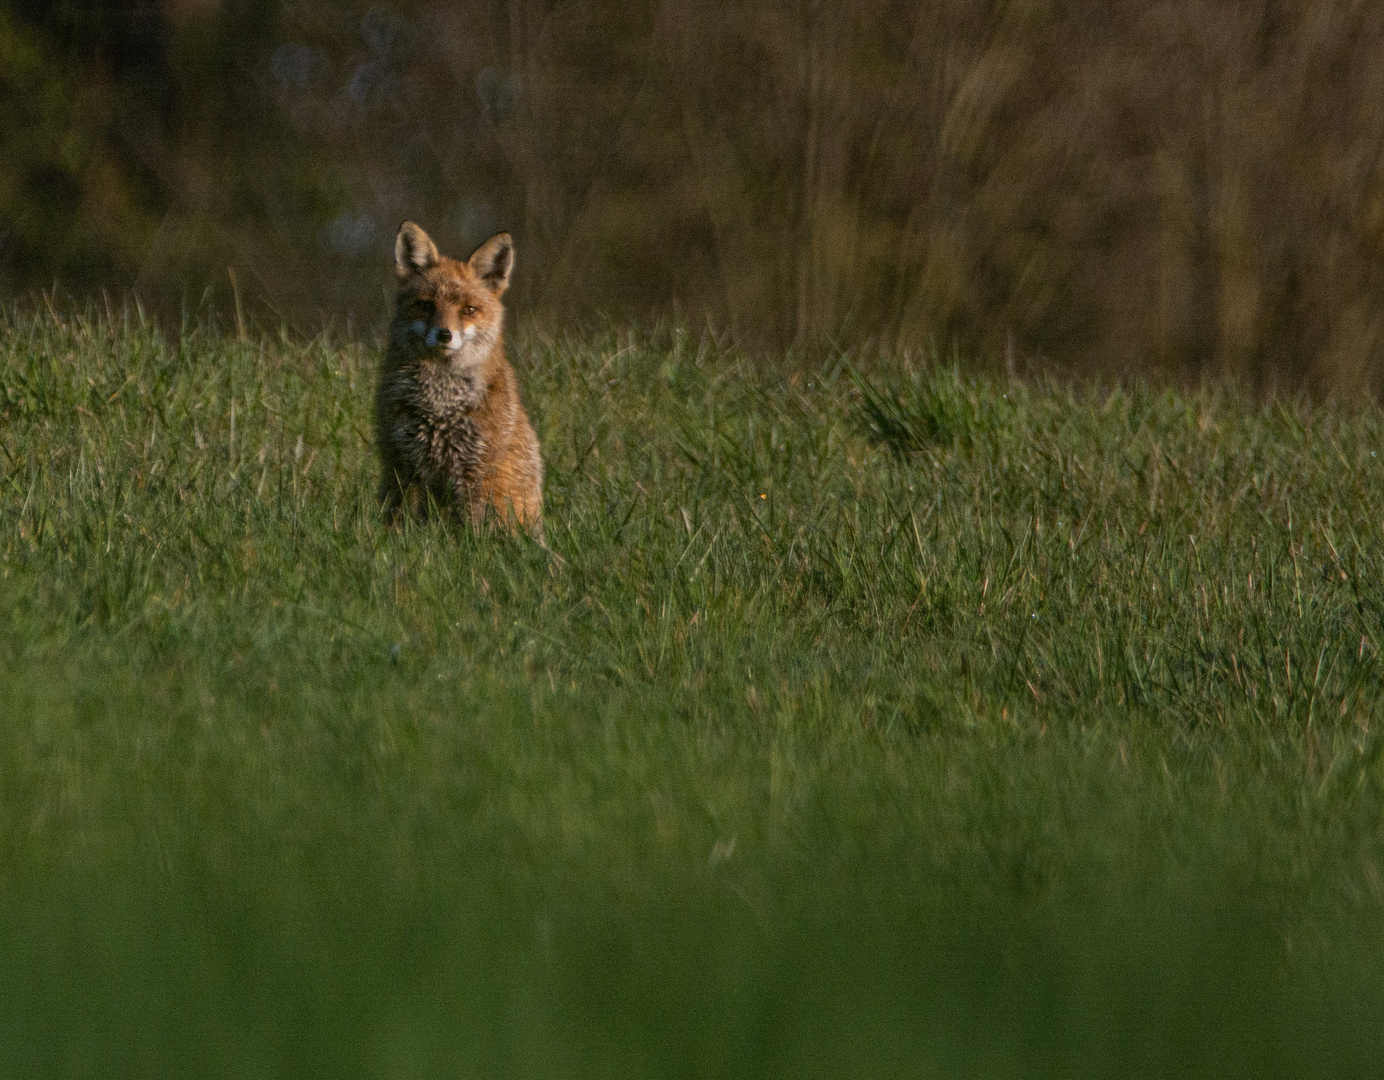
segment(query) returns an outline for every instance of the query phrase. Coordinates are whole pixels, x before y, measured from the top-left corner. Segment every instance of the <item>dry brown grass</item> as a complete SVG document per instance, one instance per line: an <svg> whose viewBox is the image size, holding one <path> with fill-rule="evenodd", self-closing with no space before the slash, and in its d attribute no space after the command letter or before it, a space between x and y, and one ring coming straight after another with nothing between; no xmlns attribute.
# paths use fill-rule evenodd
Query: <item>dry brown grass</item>
<svg viewBox="0 0 1384 1080"><path fill-rule="evenodd" d="M253 11L228 2L200 21L168 21L164 51L116 86L126 101L160 103L118 149L156 189L154 228L118 258L51 264L9 244L10 284L132 284L164 306L239 267L248 292L290 318L351 311L370 321L384 312L388 239L400 219L414 216L457 250L505 225L519 242L518 310L532 316L679 310L773 347L873 338L890 347L956 341L969 353L1096 373L1155 372L1190 381L1229 376L1257 389L1378 396L1384 388L1384 65L1384 9L1350 0L1222 0L893 3L815 0L791 7L761 0L407 3L390 9L286 0ZM83 266L124 266L121 281L82 281ZM55 16L39 27L57 42L81 37Z"/></svg>

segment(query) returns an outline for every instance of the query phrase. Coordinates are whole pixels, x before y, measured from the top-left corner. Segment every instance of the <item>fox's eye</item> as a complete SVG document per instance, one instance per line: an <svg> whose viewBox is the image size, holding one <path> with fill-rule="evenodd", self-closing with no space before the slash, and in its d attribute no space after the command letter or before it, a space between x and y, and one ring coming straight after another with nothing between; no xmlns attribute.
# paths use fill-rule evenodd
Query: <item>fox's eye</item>
<svg viewBox="0 0 1384 1080"><path fill-rule="evenodd" d="M435 306L432 302L424 300L417 300L411 306L411 312L415 317L426 319L431 317L435 310Z"/></svg>
<svg viewBox="0 0 1384 1080"><path fill-rule="evenodd" d="M476 314L478 310L475 306L469 304L462 307L462 314L465 316L472 316Z"/></svg>

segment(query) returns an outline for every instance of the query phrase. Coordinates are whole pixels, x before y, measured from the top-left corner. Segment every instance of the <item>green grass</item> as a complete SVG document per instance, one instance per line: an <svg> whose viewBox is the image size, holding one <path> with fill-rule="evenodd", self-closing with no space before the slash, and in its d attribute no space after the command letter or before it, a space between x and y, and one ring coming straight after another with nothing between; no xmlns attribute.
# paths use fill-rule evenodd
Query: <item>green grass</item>
<svg viewBox="0 0 1384 1080"><path fill-rule="evenodd" d="M1376 1075L1384 1061L1384 708L1379 651L1384 635L1384 420L1378 411L1251 404L1230 393L1017 385L878 358L865 378L843 361L788 377L678 329L523 340L512 350L548 461L547 529L558 564L530 541L379 522L369 432L375 348L333 341L244 343L196 331L173 344L137 323L9 312L0 323L0 1071L8 1076L442 1077Z"/></svg>

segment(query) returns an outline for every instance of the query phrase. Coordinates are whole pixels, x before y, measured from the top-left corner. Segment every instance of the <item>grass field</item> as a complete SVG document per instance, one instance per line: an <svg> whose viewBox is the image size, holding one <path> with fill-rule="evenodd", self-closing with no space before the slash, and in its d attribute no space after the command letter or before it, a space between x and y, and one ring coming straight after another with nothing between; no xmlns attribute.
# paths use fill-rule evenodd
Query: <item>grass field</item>
<svg viewBox="0 0 1384 1080"><path fill-rule="evenodd" d="M1365 1076L1384 1069L1384 668L1384 423L1378 410L1252 404L1229 393L1010 384L919 359L800 364L792 377L677 328L521 341L511 349L546 453L548 536L559 563L530 541L381 523L374 506L370 406L377 350L349 342L240 341L196 331L165 341L133 319L7 313L0 329L0 1075L20 1077Z"/></svg>

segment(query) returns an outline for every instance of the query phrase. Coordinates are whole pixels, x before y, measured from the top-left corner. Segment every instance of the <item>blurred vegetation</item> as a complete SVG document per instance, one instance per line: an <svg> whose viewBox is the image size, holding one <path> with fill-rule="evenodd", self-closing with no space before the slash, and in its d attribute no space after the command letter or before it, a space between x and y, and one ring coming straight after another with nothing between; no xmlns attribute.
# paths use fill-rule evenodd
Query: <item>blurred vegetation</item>
<svg viewBox="0 0 1384 1080"><path fill-rule="evenodd" d="M320 0L167 0L161 4L16 3L0 21L0 287L10 293L60 283L73 292L134 287L146 306L163 313L230 300L231 266L249 307L296 324L381 318L393 229L412 216L457 253L502 226L517 233L520 318L646 314L672 307L762 345L804 347L832 337L907 348L932 340L1010 364L1108 374L1157 373L1193 382L1229 376L1254 389L1380 396L1384 381L1384 91L1384 9L1347 0L1252 0L852 2L520 0L328 4Z"/></svg>
<svg viewBox="0 0 1384 1080"><path fill-rule="evenodd" d="M177 339L97 305L0 314L0 1078L22 1078L793 1078L1369 1078L1384 1074L1384 814L1384 410L1152 388L1139 378L1103 392L881 360L864 376L839 359L781 374L684 327L516 337L527 403L544 440L550 558L531 542L424 523L385 528L374 500L378 468L368 438L377 349L335 337L242 340L196 327Z"/></svg>

